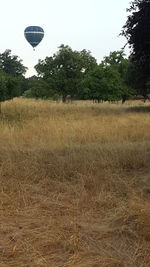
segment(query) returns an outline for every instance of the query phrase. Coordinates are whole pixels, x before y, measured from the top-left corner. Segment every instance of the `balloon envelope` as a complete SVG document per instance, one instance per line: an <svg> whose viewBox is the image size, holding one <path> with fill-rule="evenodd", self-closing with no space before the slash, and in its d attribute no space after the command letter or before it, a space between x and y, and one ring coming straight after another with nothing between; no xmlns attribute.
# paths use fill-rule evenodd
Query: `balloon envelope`
<svg viewBox="0 0 150 267"><path fill-rule="evenodd" d="M37 26L30 26L26 28L24 32L25 37L26 39L30 44L33 48L37 46L42 40L44 36L44 31L41 27Z"/></svg>

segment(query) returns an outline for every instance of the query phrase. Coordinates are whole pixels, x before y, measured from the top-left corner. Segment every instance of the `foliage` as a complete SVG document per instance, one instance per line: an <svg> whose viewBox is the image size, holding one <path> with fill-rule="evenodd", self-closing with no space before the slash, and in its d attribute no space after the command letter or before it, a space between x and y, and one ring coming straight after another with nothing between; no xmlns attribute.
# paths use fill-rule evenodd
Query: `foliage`
<svg viewBox="0 0 150 267"><path fill-rule="evenodd" d="M16 96L19 96L19 83L17 78L15 77L13 77L2 72L0 74L0 102L4 101L8 99L10 99Z"/></svg>
<svg viewBox="0 0 150 267"><path fill-rule="evenodd" d="M11 55L11 50L6 50L4 53L0 54L0 102L10 99L16 96L19 96L21 91L21 85L23 81L24 78L23 75L26 71L26 67L23 66L20 59L16 56Z"/></svg>
<svg viewBox="0 0 150 267"><path fill-rule="evenodd" d="M125 55L123 51L113 51L115 52L111 52L109 56L104 57L104 59L100 65L90 72L88 72L86 76L85 74L84 80L82 83L82 94L84 91L86 95L86 92L90 92L89 95L90 98L97 99L98 101L103 100L107 101L106 100L110 101L122 99L124 101L123 102L131 95L132 91L129 85L128 76L128 72L129 60L125 58ZM84 99L88 98L85 96ZM86 88L86 90L83 89Z"/></svg>
<svg viewBox="0 0 150 267"><path fill-rule="evenodd" d="M121 81L119 73L116 69L111 66L104 67L102 64L98 66L93 70L86 75L83 83L85 88L88 88L90 93L90 98L100 101L101 100L105 100L103 101L109 100L107 101L119 100L121 97Z"/></svg>
<svg viewBox="0 0 150 267"><path fill-rule="evenodd" d="M146 85L149 80L150 76L149 77L150 69L150 36L149 32L150 28L150 0L135 0L133 1L132 1L129 10L128 8L129 15L125 25L124 26L122 31L122 35L124 35L127 39L127 41L131 49L131 58L135 71L137 77L135 80L136 87L137 87L139 92L145 96L148 92L148 89Z"/></svg>
<svg viewBox="0 0 150 267"><path fill-rule="evenodd" d="M18 56L11 55L11 50L9 50L7 49L4 53L0 54L0 70L6 73L15 77L21 76L26 73L27 68L23 66L22 62L23 61L19 59Z"/></svg>
<svg viewBox="0 0 150 267"><path fill-rule="evenodd" d="M126 58L123 50L111 52L109 56L104 57L103 61L98 65L95 58L91 55L90 51L84 50L80 51L72 50L70 46L61 45L58 51L50 57L47 57L43 60L39 60L38 64L35 66L38 76L33 76L26 79L22 76L21 81L21 89L23 96L28 97L43 98L45 99L50 98L56 100L56 101L62 99L64 103L67 98L82 99L91 99L109 101L118 100L122 99L124 101L132 94L130 77L129 72L130 60Z"/></svg>
<svg viewBox="0 0 150 267"><path fill-rule="evenodd" d="M83 75L97 65L96 61L91 55L89 51L84 50L80 52L76 51L74 51L68 46L61 45L58 52L51 57L46 57L46 59L42 61L40 60L38 64L35 67L40 77L43 77L44 81L46 81L49 85L54 94L58 93L58 94L62 95L63 100L65 103L67 95L71 95L72 97L78 94L78 90Z"/></svg>
<svg viewBox="0 0 150 267"><path fill-rule="evenodd" d="M101 64L98 65L95 58L91 56L90 52L85 50L79 51L74 51L68 46L61 45L58 52L51 57L48 57L44 60L40 60L38 64L35 67L39 75L43 80L45 84L44 86L45 90L42 90L42 83L39 91L39 95L47 97L48 93L46 90L50 90L53 95L61 95L65 103L67 95L69 95L77 99L97 99L98 101L103 100L118 100L122 98L127 99L131 92L127 84L127 73L129 61L125 57L124 51L116 51L112 52L109 56L105 57ZM35 97L37 97L37 93L35 93Z"/></svg>
<svg viewBox="0 0 150 267"><path fill-rule="evenodd" d="M33 76L32 79L31 78L29 82L31 94L33 97L40 98L50 98L48 97L52 96L52 92L50 88L48 83L43 79L38 77Z"/></svg>
<svg viewBox="0 0 150 267"><path fill-rule="evenodd" d="M25 90L22 96L28 98L32 98L32 96L34 99L34 96L33 97L32 92L31 89L27 89L26 92Z"/></svg>

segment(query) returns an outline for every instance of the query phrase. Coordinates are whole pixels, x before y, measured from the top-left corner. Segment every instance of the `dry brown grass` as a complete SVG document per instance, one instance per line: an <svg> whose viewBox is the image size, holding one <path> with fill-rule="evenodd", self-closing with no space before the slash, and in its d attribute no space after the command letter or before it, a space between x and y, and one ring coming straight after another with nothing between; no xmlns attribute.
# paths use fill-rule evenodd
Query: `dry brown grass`
<svg viewBox="0 0 150 267"><path fill-rule="evenodd" d="M150 178L149 174L150 168L149 164L150 156L150 105L128 103L124 106L119 105L82 103L64 104L22 99L17 99L3 104L3 113L0 118L0 262L0 267L34 267L38 266L59 267L150 267Z"/></svg>

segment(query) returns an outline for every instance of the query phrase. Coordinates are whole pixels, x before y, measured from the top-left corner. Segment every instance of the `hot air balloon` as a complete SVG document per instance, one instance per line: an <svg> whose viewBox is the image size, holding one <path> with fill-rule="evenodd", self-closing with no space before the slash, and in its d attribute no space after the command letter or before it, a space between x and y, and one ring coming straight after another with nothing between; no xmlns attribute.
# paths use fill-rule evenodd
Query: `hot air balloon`
<svg viewBox="0 0 150 267"><path fill-rule="evenodd" d="M41 27L37 26L30 26L26 28L24 32L25 37L26 39L33 48L35 48L42 40L44 36L44 31Z"/></svg>

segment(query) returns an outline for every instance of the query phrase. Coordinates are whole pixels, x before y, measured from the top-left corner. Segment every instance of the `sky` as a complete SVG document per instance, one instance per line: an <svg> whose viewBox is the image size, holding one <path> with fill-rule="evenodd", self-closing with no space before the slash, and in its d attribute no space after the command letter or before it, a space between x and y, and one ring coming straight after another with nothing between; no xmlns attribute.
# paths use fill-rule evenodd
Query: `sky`
<svg viewBox="0 0 150 267"><path fill-rule="evenodd" d="M127 14L126 10L129 6L130 0L50 0L6 0L1 2L1 11L0 20L1 30L0 53L3 53L6 49L10 49L12 51L12 55L17 55L23 62L24 66L28 67L26 77L36 74L34 67L38 62L39 59L45 59L46 56L52 56L58 49L61 44L68 45L74 50L82 51L83 49L90 50L92 55L96 58L99 64L105 55L106 57L111 51L120 50L125 44L127 40L123 37L119 37L122 27L125 23L127 18ZM45 35L41 43L37 46L35 52L33 49L25 39L24 34L24 29L28 26L40 26L44 29ZM125 52L129 55L128 47Z"/></svg>

